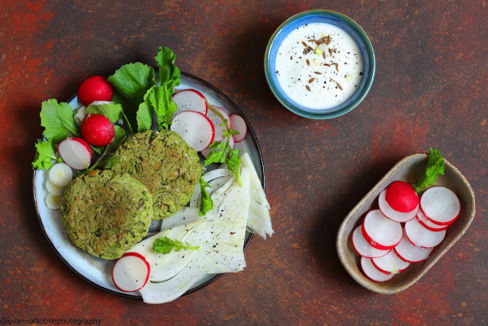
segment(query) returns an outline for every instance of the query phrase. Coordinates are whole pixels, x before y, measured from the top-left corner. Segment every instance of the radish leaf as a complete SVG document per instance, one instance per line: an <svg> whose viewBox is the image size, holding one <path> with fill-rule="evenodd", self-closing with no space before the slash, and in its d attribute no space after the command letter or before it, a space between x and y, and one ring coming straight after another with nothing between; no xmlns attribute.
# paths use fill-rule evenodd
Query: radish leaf
<svg viewBox="0 0 488 326"><path fill-rule="evenodd" d="M150 106L148 102L144 102L139 105L139 108L137 112L137 120L138 132L146 131L151 129L152 121L152 112Z"/></svg>
<svg viewBox="0 0 488 326"><path fill-rule="evenodd" d="M153 251L157 253L167 254L171 252L172 248L173 249L178 252L179 251L183 249L184 250L188 250L190 249L195 250L199 249L199 246L191 246L190 244L186 243L182 243L181 241L177 240L172 240L166 236L162 238L160 238L155 240L153 246Z"/></svg>
<svg viewBox="0 0 488 326"><path fill-rule="evenodd" d="M47 139L55 143L60 141L69 136L79 136L79 132L74 119L74 112L69 104L62 102L58 103L56 99L50 99L42 102L42 107L40 115L41 119L41 124L45 129L43 134Z"/></svg>
<svg viewBox="0 0 488 326"><path fill-rule="evenodd" d="M415 187L415 191L419 194L427 188L433 185L437 179L440 175L444 175L445 168L444 159L442 155L438 150L434 148L430 148L428 157L427 166L421 179Z"/></svg>
<svg viewBox="0 0 488 326"><path fill-rule="evenodd" d="M200 205L199 214L200 216L204 216L207 212L213 209L213 201L211 197L206 188L211 186L207 183L201 176L199 180L201 192L201 201Z"/></svg>
<svg viewBox="0 0 488 326"><path fill-rule="evenodd" d="M86 113L99 114L104 116L108 119L113 123L117 122L121 119L122 107L120 104L116 103L106 103L102 104L94 105L89 105L86 110Z"/></svg>
<svg viewBox="0 0 488 326"><path fill-rule="evenodd" d="M44 141L39 140L35 145L36 149L36 155L34 160L32 164L33 168L41 169L45 169L49 168L53 165L52 161L56 159L56 155L51 141L48 140Z"/></svg>

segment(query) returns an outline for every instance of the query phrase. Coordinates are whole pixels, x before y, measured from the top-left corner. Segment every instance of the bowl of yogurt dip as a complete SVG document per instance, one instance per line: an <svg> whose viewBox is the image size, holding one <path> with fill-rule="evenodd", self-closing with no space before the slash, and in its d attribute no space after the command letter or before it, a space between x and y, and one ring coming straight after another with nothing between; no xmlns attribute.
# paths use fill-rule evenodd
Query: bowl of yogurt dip
<svg viewBox="0 0 488 326"><path fill-rule="evenodd" d="M270 39L265 52L264 64L266 79L273 93L283 106L298 115L312 119L331 119L348 113L360 104L371 88L374 78L376 65L373 47L368 37L361 27L350 18L338 12L327 10L312 10L297 14L289 18L278 27Z"/></svg>

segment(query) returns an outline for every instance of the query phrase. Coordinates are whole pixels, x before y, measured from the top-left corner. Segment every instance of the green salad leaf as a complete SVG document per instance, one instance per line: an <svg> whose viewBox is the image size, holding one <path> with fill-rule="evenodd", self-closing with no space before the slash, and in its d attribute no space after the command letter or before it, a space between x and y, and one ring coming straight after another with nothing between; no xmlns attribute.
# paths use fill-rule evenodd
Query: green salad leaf
<svg viewBox="0 0 488 326"><path fill-rule="evenodd" d="M115 156L111 155L123 142L126 139L127 135L126 131L121 127L117 125L114 125L115 133L114 138L110 144L106 146L103 152L97 160L91 165L89 169L86 170L87 172L92 170L98 167L98 166L102 166L107 169L112 168L115 163L117 162L117 158Z"/></svg>
<svg viewBox="0 0 488 326"><path fill-rule="evenodd" d="M74 117L75 112L74 112L69 104L64 102L59 102L55 99L50 99L43 102L40 115L41 119L41 126L45 128L43 134L46 139L55 143L59 142L69 136L79 136L79 130L75 122Z"/></svg>
<svg viewBox="0 0 488 326"><path fill-rule="evenodd" d="M203 216L209 211L214 208L213 207L213 201L207 189L206 188L211 186L201 177L200 177L199 181L201 193L201 197L200 195L201 201L199 211L199 216Z"/></svg>
<svg viewBox="0 0 488 326"><path fill-rule="evenodd" d="M54 147L52 141L48 140L44 141L38 140L35 145L36 149L36 155L34 160L32 164L33 168L41 169L45 169L49 168L53 165L52 161L57 159Z"/></svg>
<svg viewBox="0 0 488 326"><path fill-rule="evenodd" d="M179 251L183 249L184 250L198 250L200 246L191 246L190 244L186 243L182 243L181 241L177 240L172 240L166 236L162 238L160 238L155 240L153 246L153 251L157 253L167 254L171 252L173 249L178 252Z"/></svg>
<svg viewBox="0 0 488 326"><path fill-rule="evenodd" d="M117 122L121 119L123 108L122 110L122 105L121 105L117 103L103 103L105 104L90 105L86 108L86 112L87 114L91 113L92 114L99 114L104 116L113 123Z"/></svg>
<svg viewBox="0 0 488 326"><path fill-rule="evenodd" d="M419 194L427 188L433 185L437 179L440 175L444 175L445 169L444 159L442 155L438 150L434 148L430 148L427 162L427 166L422 177L419 181L415 187L415 191Z"/></svg>
<svg viewBox="0 0 488 326"><path fill-rule="evenodd" d="M179 69L175 64L175 56L174 52L170 49L166 47L159 47L157 56L155 58L159 69L159 73L160 85L172 91L175 87L179 85L181 80L181 73Z"/></svg>
<svg viewBox="0 0 488 326"><path fill-rule="evenodd" d="M146 131L147 130L151 130L153 117L151 108L148 102L144 102L139 105L139 108L136 117L137 120L138 132Z"/></svg>
<svg viewBox="0 0 488 326"><path fill-rule="evenodd" d="M222 163L226 164L228 169L236 176L239 185L241 185L240 174L240 169L241 163L239 155L239 148L233 149L231 148L229 142L230 137L237 132L234 130L228 129L223 131L223 135L224 139L218 142L214 142L208 147L212 150L207 157L204 162L204 167L214 163Z"/></svg>

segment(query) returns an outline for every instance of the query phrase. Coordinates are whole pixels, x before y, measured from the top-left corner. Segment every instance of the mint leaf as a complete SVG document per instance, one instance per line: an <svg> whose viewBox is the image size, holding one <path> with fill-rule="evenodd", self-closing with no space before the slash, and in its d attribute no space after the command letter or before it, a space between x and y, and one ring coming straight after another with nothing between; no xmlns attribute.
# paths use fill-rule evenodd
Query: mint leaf
<svg viewBox="0 0 488 326"><path fill-rule="evenodd" d="M171 252L172 248L173 249L178 252L179 251L183 249L184 250L191 250L189 249L195 250L199 249L199 246L191 246L190 244L186 243L182 243L181 241L177 240L173 240L165 236L166 237L160 238L155 240L153 244L153 251L157 253L167 254Z"/></svg>
<svg viewBox="0 0 488 326"><path fill-rule="evenodd" d="M49 168L53 165L52 161L56 159L56 153L51 141L48 140L44 141L39 140L35 145L36 149L36 155L34 160L32 164L33 168L37 169L41 169L41 170Z"/></svg>
<svg viewBox="0 0 488 326"><path fill-rule="evenodd" d="M139 105L139 108L136 117L137 120L138 132L147 131L145 130L150 130L152 125L152 112L150 106L148 102L144 102Z"/></svg>
<svg viewBox="0 0 488 326"><path fill-rule="evenodd" d="M64 102L59 103L54 99L50 99L42 102L42 107L40 115L41 119L41 124L45 129L43 133L47 140L50 140L55 143L59 142L69 136L79 136L79 132L74 119L74 112L69 104Z"/></svg>
<svg viewBox="0 0 488 326"><path fill-rule="evenodd" d="M445 169L444 159L442 155L438 150L434 148L430 148L427 162L427 166L424 172L424 174L415 187L415 191L419 194L429 187L432 186L440 175L444 175Z"/></svg>
<svg viewBox="0 0 488 326"><path fill-rule="evenodd" d="M106 104L90 105L86 108L86 113L99 114L104 116L108 119L113 123L118 122L121 118L122 111L122 107L120 104L116 103L104 103Z"/></svg>
<svg viewBox="0 0 488 326"><path fill-rule="evenodd" d="M213 201L211 197L206 188L211 186L201 177L200 177L199 181L201 193L201 197L200 195L201 201L200 205L199 214L201 216L203 216L209 211L213 208Z"/></svg>

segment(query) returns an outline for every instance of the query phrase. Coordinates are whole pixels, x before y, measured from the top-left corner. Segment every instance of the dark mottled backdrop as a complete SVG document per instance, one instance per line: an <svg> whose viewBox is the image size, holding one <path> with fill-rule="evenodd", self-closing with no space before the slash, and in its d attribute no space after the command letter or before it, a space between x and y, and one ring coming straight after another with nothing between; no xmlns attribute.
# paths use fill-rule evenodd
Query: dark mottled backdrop
<svg viewBox="0 0 488 326"><path fill-rule="evenodd" d="M488 323L487 178L488 10L486 1L177 1L3 0L0 9L0 268L0 321L34 318L93 318L103 320L104 325L188 324L193 325L291 325L338 324L479 325ZM49 98L67 99L75 93L81 80L93 74L108 74L121 65L136 60L151 62L160 44L175 50L179 67L208 81L220 88L238 104L255 129L263 151L267 177L267 190L276 234L270 240L254 239L246 253L248 267L240 274L226 275L201 291L165 305L152 306L106 293L87 284L66 267L51 249L41 231L33 205L30 163L34 154L34 141L41 133L39 114L41 100ZM355 204L397 160L412 153L426 151L431 146L436 147L466 175L476 194L477 210L474 222L464 237L412 288L393 296L377 295L362 288L349 277L336 257L335 236L340 222ZM313 8L335 9L355 19L369 34L376 52L377 74L371 91L360 107L345 116L329 121L313 121L295 116L281 106L268 89L263 73L263 54L268 38L283 20L298 12Z"/></svg>

